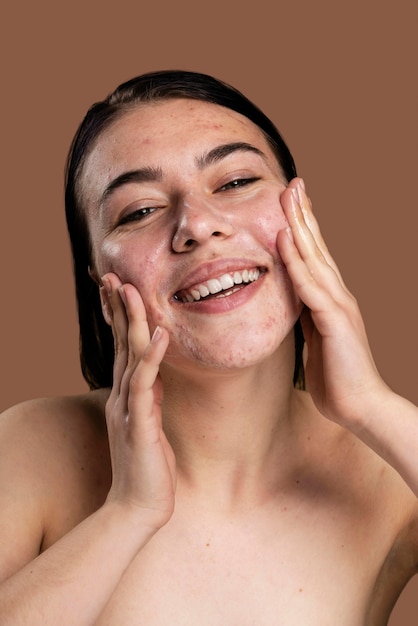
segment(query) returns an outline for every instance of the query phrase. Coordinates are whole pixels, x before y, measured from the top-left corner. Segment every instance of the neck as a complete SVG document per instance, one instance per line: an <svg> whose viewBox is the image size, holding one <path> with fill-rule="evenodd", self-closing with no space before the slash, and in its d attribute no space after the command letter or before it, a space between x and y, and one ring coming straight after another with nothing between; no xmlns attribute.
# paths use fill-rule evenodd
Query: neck
<svg viewBox="0 0 418 626"><path fill-rule="evenodd" d="M298 411L298 396L293 387L293 335L287 344L262 363L251 367L232 371L199 371L195 366L191 372L179 374L166 366L162 369L164 388L164 428L176 454L179 482L210 497L211 489L219 500L220 492L229 500L260 492L260 485L267 485L272 489L282 473L277 471L281 463L284 473L289 470L293 453L290 441L296 439L295 416Z"/></svg>

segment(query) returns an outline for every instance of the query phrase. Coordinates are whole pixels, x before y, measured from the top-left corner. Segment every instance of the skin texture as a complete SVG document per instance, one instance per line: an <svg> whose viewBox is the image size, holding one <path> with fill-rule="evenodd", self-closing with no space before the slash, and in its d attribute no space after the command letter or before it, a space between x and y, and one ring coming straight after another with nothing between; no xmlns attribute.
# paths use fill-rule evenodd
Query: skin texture
<svg viewBox="0 0 418 626"><path fill-rule="evenodd" d="M102 134L87 159L82 176L82 193L94 250L92 273L100 287L104 316L114 332L116 354L113 387L80 397L37 401L13 409L0 420L0 509L5 512L0 521L0 605L5 624L190 625L228 624L271 626L278 623L312 625L383 626L401 590L417 569L418 409L386 387L375 368L360 313L324 243L302 180L286 182L261 132L245 118L221 107L185 99L140 106L126 114ZM211 298L188 302L184 294L222 275L257 267L260 272L250 284ZM308 349L306 367L309 393L293 389L294 348L293 327L300 314Z"/></svg>
<svg viewBox="0 0 418 626"><path fill-rule="evenodd" d="M138 289L144 301L151 330L159 323L170 333L170 349L166 359L173 353L176 363L181 354L193 353L193 360L216 368L243 366L253 358L263 358L267 345L276 346L290 331L301 309L276 248L276 233L288 224L278 201L285 184L276 160L260 132L239 115L225 109L219 119L219 107L205 103L180 100L173 103L155 104L126 115L107 132L88 160L83 188L88 189L87 201L97 275L101 277L110 270L124 283L131 283ZM258 266L268 269L258 299L248 304L245 315L216 315L217 309L233 307L230 300L211 302L213 311L206 312L203 303L189 308L173 301L173 295L184 287L238 269ZM150 166L162 170L162 182L124 185L109 196L99 211L99 200L108 183L122 173ZM240 150L206 167L198 166L198 158L212 149L241 139L245 131L250 144L263 151L265 158L253 152ZM146 206L157 207L151 215L116 228L118 219ZM235 189L222 187L239 177L259 177L263 180ZM135 127L151 126L158 118L158 132L152 135L140 133L134 140ZM87 173L94 168L94 184ZM242 336L246 336L246 347L242 349ZM182 165L181 178L178 172L179 161ZM212 232L219 233L207 242ZM261 356L248 356L259 351ZM181 121L174 120L180 113ZM207 314L211 319L207 325Z"/></svg>

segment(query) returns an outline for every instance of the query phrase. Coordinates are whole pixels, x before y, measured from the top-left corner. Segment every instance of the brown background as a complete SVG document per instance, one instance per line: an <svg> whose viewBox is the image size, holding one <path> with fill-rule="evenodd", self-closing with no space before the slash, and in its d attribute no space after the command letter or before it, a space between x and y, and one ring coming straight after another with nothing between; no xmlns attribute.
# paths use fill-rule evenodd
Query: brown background
<svg viewBox="0 0 418 626"><path fill-rule="evenodd" d="M34 396L74 393L86 388L78 370L77 331L69 254L63 214L62 175L67 148L77 125L89 105L124 80L144 71L167 68L180 68L208 72L239 87L274 119L289 143L308 188L328 242L348 284L361 303L377 365L390 386L417 403L416 362L418 340L417 321L417 123L416 57L417 53L417 6L415 0L380 1L354 0L346 3L328 0L233 2L215 0L211 2L144 3L121 0L110 4L76 0L66 3L41 0L3 9L1 42L2 116L1 148L2 202L0 233L2 384L0 408ZM418 610L418 580L409 584L390 622L391 626L416 626Z"/></svg>

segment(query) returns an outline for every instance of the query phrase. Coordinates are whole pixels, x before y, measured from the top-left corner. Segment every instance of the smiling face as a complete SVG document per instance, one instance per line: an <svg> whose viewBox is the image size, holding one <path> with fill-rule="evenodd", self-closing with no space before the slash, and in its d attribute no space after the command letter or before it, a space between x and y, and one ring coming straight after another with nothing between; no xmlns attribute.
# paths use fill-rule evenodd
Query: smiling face
<svg viewBox="0 0 418 626"><path fill-rule="evenodd" d="M246 118L231 110L206 102L183 99L175 99L138 106L126 113L102 133L86 161L81 178L81 190L92 242L95 270L100 277L110 271L117 274L122 282L135 284L145 302L151 331L159 323L170 332L170 345L165 361L179 365L186 361L219 368L241 367L259 362L278 348L293 328L301 308L276 248L277 232L287 224L278 199L286 184L275 156L259 128Z"/></svg>

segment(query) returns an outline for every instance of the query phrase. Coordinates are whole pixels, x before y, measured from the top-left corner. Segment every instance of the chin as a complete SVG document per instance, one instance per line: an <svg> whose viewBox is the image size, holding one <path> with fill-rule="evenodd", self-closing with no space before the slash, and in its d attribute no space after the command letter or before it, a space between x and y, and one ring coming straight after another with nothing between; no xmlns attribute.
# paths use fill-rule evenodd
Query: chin
<svg viewBox="0 0 418 626"><path fill-rule="evenodd" d="M229 372L255 366L267 361L275 354L280 354L280 349L283 345L283 354L287 354L287 347L290 340L292 348L292 359L294 352L293 327L297 319L297 315L293 323L280 325L274 318L267 318L263 324L257 326L244 324L242 328L233 330L229 328L223 332L207 332L201 335L194 335L188 328L177 334L177 339L175 343L171 342L164 361L172 367L181 367L181 363L188 368L193 367Z"/></svg>

